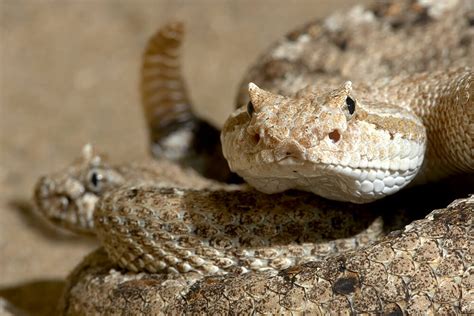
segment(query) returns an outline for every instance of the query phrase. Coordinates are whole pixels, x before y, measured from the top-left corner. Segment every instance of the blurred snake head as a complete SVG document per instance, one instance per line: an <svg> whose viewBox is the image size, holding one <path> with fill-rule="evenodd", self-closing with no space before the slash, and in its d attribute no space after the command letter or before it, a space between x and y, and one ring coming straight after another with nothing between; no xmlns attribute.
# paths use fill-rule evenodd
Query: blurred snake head
<svg viewBox="0 0 474 316"><path fill-rule="evenodd" d="M398 106L380 102L375 105L368 100L358 99L350 81L334 89L315 89L309 87L301 91L294 97L286 97L263 90L252 83L249 84L250 103L239 109L226 121L221 137L224 155L228 161L230 168L257 189L266 193L275 193L290 189L298 189L308 191L330 199L360 203L366 203L395 192L411 181L421 166L425 147L425 132L422 122L414 115Z"/></svg>
<svg viewBox="0 0 474 316"><path fill-rule="evenodd" d="M65 169L50 175L41 177L36 185L35 189L34 198L37 208L44 217L56 225L80 233L84 233L93 234L93 214L95 206L99 198L107 191L122 184L124 180L118 171L107 164L103 157L94 152L93 147L89 144L83 148L81 157Z"/></svg>

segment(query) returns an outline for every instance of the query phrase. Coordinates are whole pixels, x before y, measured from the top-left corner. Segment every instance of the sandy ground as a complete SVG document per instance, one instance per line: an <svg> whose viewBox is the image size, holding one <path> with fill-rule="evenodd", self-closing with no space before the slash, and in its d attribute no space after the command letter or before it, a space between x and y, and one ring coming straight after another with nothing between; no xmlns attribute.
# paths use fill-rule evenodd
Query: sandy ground
<svg viewBox="0 0 474 316"><path fill-rule="evenodd" d="M97 246L94 241L60 233L44 222L34 213L31 201L32 189L39 176L64 166L77 156L83 144L92 142L118 162L147 156L147 142L143 119L139 108L138 75L140 56L148 36L160 25L175 18L185 21L188 30L184 51L185 74L198 112L219 126L231 110L237 85L246 69L266 47L281 35L310 19L326 15L337 7L347 7L356 1L273 0L259 1L190 0L186 1L32 1L0 0L0 46L0 95L0 295L30 314L50 315L60 294L65 276L80 261L83 256Z"/></svg>

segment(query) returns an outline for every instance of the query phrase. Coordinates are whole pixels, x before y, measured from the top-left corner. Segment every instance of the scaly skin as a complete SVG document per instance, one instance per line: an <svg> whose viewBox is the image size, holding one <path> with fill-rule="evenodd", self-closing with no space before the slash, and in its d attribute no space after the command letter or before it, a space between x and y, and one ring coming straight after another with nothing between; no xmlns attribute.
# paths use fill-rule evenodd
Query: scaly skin
<svg viewBox="0 0 474 316"><path fill-rule="evenodd" d="M150 148L153 155L158 158L165 158L196 170L204 176L221 181L241 182L239 178L231 173L223 156L219 136L219 130L197 116L193 113L185 83L181 73L181 65L180 61L181 47L184 35L184 25L179 22L173 22L158 30L149 40L142 59L141 78L140 89L143 109L150 137Z"/></svg>
<svg viewBox="0 0 474 316"><path fill-rule="evenodd" d="M38 211L50 222L64 229L73 231L82 234L96 234L93 217L96 204L103 195L113 189L123 186L130 186L147 184L159 187L197 188L219 188L223 185L211 180L203 178L191 170L184 169L167 160L151 161L119 165L112 165L106 158L95 151L92 146L89 144L84 146L80 157L67 167L53 174L41 177L35 187L34 198Z"/></svg>
<svg viewBox="0 0 474 316"><path fill-rule="evenodd" d="M141 273L133 274L118 270L102 249L85 259L69 277L59 312L64 315L101 314L221 314L287 314L307 312L316 315L366 313L400 314L404 313L421 315L474 313L474 271L472 265L474 253L473 240L474 197L466 199L457 200L448 207L433 212L424 219L416 221L401 231L394 232L373 245L343 254L329 256L322 260L295 266L277 273L265 272L251 272L242 275L232 274L202 278L199 274L161 274Z"/></svg>
<svg viewBox="0 0 474 316"><path fill-rule="evenodd" d="M221 274L234 271L265 270L281 270L297 263L320 259L329 254L343 252L360 247L378 239L390 231L401 228L413 218L412 211L387 202L366 206L359 206L327 200L308 193L298 192L274 195L266 195L241 186L220 184L201 177L189 170L183 170L167 161L113 165L87 145L83 150L82 156L68 167L54 174L41 178L35 191L36 204L43 215L56 225L80 233L96 234L109 253L122 267L134 271L145 270L149 272L165 271L173 273L195 271L201 274ZM389 223L384 223L382 217L391 213ZM142 236L153 236L150 240Z"/></svg>
<svg viewBox="0 0 474 316"><path fill-rule="evenodd" d="M301 263L320 259L331 253L338 253L357 248L380 238L384 231L391 231L394 227L386 227L379 216L385 207L379 205L365 206L348 205L323 199L311 194L298 192L273 195L267 195L255 191L203 190L186 190L174 188L159 188L145 185L120 188L107 193L98 203L94 216L95 229L101 243L105 248L111 259L127 270L135 271L178 273L197 272L204 275L254 271L279 270ZM406 211L395 211L396 222L408 217Z"/></svg>
<svg viewBox="0 0 474 316"><path fill-rule="evenodd" d="M355 87L349 82L334 90L317 88L301 90L295 98L276 95L261 89L252 83L249 86L250 104L239 109L226 121L221 136L224 154L232 170L236 172L255 188L266 193L274 193L292 189L305 190L330 199L360 203L366 203L395 193L413 180L418 183L442 179L457 173L474 173L474 131L471 127L474 117L474 72L468 67L417 74L402 78L395 78L385 85L366 87Z"/></svg>
<svg viewBox="0 0 474 316"><path fill-rule="evenodd" d="M454 202L450 207L415 222L364 247L340 253L326 253L324 258L306 263L300 255L288 258L294 266L276 273L275 270L287 265L272 267L272 260L254 260L255 254L252 247L242 249L246 229L255 227L255 223L242 223L243 234L234 229L225 230L234 217L243 218L244 210L239 209L239 201L250 192L230 192L227 201L227 193L158 188L152 183L138 186L114 188L100 199L95 215L99 235L114 263L101 259L109 272L103 273L94 256L73 275L66 296L64 312L73 313L98 312L147 312L181 312L214 313L288 312L297 311L328 313L403 311L412 313L473 312L472 300L472 225L473 203L472 198ZM258 117L264 107L269 107L268 116L273 115L271 103L259 104L259 98L266 93L273 100L284 98L274 94L292 95L311 82L320 82L309 98L310 87L299 94L301 103L308 107L308 100L328 100L325 104L318 102L316 107L327 106L324 116L333 115L325 124L335 124L336 129L316 130L315 135L338 144L344 143L344 125L349 126L354 114L350 107L353 102L356 106L355 118L366 117L367 128L381 127L390 138L419 142L415 155L423 150L422 133L418 129L453 129L456 137L463 136L460 155L451 155L454 151L443 140L439 142L449 154L441 158L456 162L451 171L472 170L472 70L473 44L469 2L449 3L443 8L439 2L423 5L407 1L410 14L397 13L398 2L386 5L380 4L374 11L362 10L328 18L324 22L314 23L290 35L264 56L260 65L253 68L249 77L264 89L251 86L250 96L252 100L247 116ZM388 89L383 78L405 78L409 75L426 71L435 73L436 69L447 69L443 75L450 75L448 69L458 69L453 82L446 85L428 84L424 100L438 104L461 104L461 116L450 108L443 114L456 119L449 123L431 109L425 118L398 100L397 95L412 101L408 91ZM358 94L365 89L380 89L379 97L390 103L395 99L398 109L404 109L403 124L395 123L399 112L377 115L369 110L371 101ZM133 270L181 272L177 275L142 273L125 275L110 269L120 266ZM281 216L271 216L280 200L270 198L258 198L269 205L270 224L280 224ZM304 233L307 222L294 231L281 226L292 233L267 250L275 250L280 244ZM391 202L398 201L406 206L410 200L397 193L384 210L396 217L398 210L389 207ZM264 126L270 135L286 128L301 128L300 122L294 126ZM287 207L283 219L298 219L297 207ZM206 210L213 194L220 197L216 202L218 211ZM285 145L297 156L299 148L290 138ZM447 86L450 98L438 97L446 91L441 86ZM417 80L418 87L425 88L425 80ZM235 274L249 269L258 270L241 275ZM436 138L434 133L428 137L428 153L431 139ZM215 259L222 254L231 261ZM423 202L432 199L429 194L424 196ZM396 134L390 136L390 128L395 128ZM214 273L226 275L202 277ZM218 248L206 249L208 243ZM355 85L344 84L347 80L353 81ZM284 201L289 195L277 196ZM192 246L198 242L197 253ZM273 137L278 144L280 137Z"/></svg>

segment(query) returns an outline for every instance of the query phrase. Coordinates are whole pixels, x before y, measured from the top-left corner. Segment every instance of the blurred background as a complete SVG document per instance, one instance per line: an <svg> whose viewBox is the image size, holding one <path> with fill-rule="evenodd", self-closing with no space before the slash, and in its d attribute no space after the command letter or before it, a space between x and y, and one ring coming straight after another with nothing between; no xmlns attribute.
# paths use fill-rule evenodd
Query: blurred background
<svg viewBox="0 0 474 316"><path fill-rule="evenodd" d="M36 315L50 315L53 311L67 275L86 253L97 247L95 241L58 232L34 214L31 203L32 189L39 176L64 167L79 155L81 147L87 142L91 142L117 163L147 156L147 136L139 102L138 85L141 53L149 36L160 26L174 18L185 22L187 31L183 52L184 73L197 112L219 127L233 108L238 85L245 71L270 44L289 31L315 18L322 17L337 9L348 8L358 1L328 0L268 0L262 1L240 0L236 1L214 0L185 1L167 0L145 1L38 1L0 0L0 241L0 295L27 312Z"/></svg>

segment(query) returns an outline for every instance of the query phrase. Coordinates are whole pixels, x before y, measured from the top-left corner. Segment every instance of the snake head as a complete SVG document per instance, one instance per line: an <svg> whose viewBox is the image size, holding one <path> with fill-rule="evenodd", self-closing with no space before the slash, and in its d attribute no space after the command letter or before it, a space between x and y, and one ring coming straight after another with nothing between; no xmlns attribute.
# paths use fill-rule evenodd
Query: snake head
<svg viewBox="0 0 474 316"><path fill-rule="evenodd" d="M247 107L247 112L252 117L246 131L255 138L264 142L267 148L272 148L277 162L289 158L305 159L306 148L311 148L322 142L338 143L342 134L347 130L348 122L355 113L355 100L350 96L352 83L347 81L343 86L326 94L320 95L312 93L306 89L301 91L295 98L290 98L276 95L261 89L253 83L249 84L250 101Z"/></svg>
<svg viewBox="0 0 474 316"><path fill-rule="evenodd" d="M366 100L364 91L355 91L350 81L338 87L325 89L321 88L307 87L291 98L265 91L250 82L249 87L250 101L248 105L237 110L225 123L221 137L224 155L228 161L230 168L257 189L266 193L275 193L290 189L310 191L326 198L357 203L366 203L395 192L408 183L415 176L421 165L425 148L425 131L422 123L416 116L399 106L382 102L372 103ZM358 95L364 96L361 100Z"/></svg>
<svg viewBox="0 0 474 316"><path fill-rule="evenodd" d="M111 188L119 185L123 182L123 178L116 169L107 164L104 157L96 153L90 144L86 144L83 149L81 157L64 169L50 175L41 177L35 187L34 198L37 208L42 215L51 222L56 225L79 233L93 234L93 214L95 206L99 198L105 192Z"/></svg>

